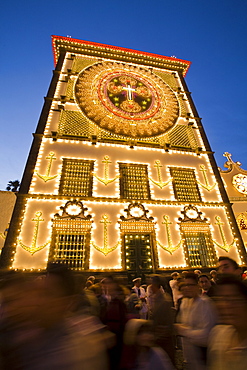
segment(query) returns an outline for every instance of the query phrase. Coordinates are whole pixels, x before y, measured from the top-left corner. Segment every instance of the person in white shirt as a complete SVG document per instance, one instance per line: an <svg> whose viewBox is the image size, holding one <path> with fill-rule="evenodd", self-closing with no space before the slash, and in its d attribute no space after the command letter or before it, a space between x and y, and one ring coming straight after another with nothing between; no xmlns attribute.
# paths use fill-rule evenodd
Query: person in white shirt
<svg viewBox="0 0 247 370"><path fill-rule="evenodd" d="M172 280L169 281L169 283L172 293L173 303L176 310L177 308L177 303L178 299L182 297L182 295L180 291L179 290L179 280L180 276L178 272L174 272L171 274Z"/></svg>
<svg viewBox="0 0 247 370"><path fill-rule="evenodd" d="M199 296L200 290L198 283L198 276L192 273L187 275L184 281L183 290L184 295L177 318L177 322L175 325L176 334L182 337L184 359L187 363L186 369L191 370L202 370L206 369L206 354L209 334L216 322L216 315L213 304L209 298L203 298Z"/></svg>
<svg viewBox="0 0 247 370"><path fill-rule="evenodd" d="M217 321L221 324L215 326L210 333L208 351L208 370L230 370L234 369L239 370L247 370L247 322L246 318L247 308L247 288L245 284L239 280L238 276L234 277L229 275L220 279L215 287L215 296L212 298L215 300L219 315L219 320Z"/></svg>
<svg viewBox="0 0 247 370"><path fill-rule="evenodd" d="M142 287L141 286L141 278L140 277L133 279L133 281L134 285L132 289L136 294L141 302L141 308L139 312L141 320L142 319L147 319L148 308L146 298L146 292L144 288Z"/></svg>

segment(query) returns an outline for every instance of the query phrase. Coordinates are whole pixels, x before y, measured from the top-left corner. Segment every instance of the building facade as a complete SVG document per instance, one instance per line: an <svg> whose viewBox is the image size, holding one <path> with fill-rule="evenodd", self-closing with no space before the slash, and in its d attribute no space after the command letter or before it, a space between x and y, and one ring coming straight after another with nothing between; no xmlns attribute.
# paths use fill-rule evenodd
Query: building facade
<svg viewBox="0 0 247 370"><path fill-rule="evenodd" d="M184 79L191 62L180 59L62 37L52 36L52 42L56 67L35 134L0 262L2 268L25 269L45 269L48 262L65 263L75 271L127 271L137 273L148 273L172 269L215 267L218 255L229 255L242 265L246 264L246 252L219 172L201 122Z"/></svg>
<svg viewBox="0 0 247 370"><path fill-rule="evenodd" d="M224 165L225 169L219 169L230 201L232 205L232 208L236 218L237 223L246 249L247 246L247 171L241 168L241 163L238 161L234 162L230 153L226 152L222 155L227 159Z"/></svg>
<svg viewBox="0 0 247 370"><path fill-rule="evenodd" d="M0 251L2 250L9 228L9 226L14 207L16 199L16 193L11 191L0 191Z"/></svg>

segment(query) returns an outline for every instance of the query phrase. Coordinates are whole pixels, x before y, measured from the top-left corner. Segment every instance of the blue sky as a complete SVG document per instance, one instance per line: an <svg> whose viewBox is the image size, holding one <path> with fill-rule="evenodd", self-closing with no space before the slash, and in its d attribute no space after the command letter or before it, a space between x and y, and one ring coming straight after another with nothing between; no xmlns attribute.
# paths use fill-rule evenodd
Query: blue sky
<svg viewBox="0 0 247 370"><path fill-rule="evenodd" d="M192 62L186 81L190 90L218 164L221 168L226 159L221 155L226 151L232 153L233 160L241 162L243 168L247 170L247 153L246 138L247 116L246 112L247 102L246 82L247 38L247 0L155 0L151 1L143 0L120 1L108 0L81 1L29 0L14 0L2 3L0 31L1 57L0 79L1 83L0 113L0 190L4 190L9 180L21 179L32 140L32 134L35 130L52 75L54 67L51 45L51 35L68 36L80 39L135 49L188 60Z"/></svg>

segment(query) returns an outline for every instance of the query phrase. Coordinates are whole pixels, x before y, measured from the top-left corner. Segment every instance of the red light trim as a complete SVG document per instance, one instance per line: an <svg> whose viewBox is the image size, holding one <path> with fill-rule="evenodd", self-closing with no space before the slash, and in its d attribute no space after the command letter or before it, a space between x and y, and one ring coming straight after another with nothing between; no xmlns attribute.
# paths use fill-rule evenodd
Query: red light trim
<svg viewBox="0 0 247 370"><path fill-rule="evenodd" d="M164 56L157 54L130 49L122 47L118 47L116 46L87 41L71 38L70 37L56 36L52 35L52 46L54 59L54 63L56 66L57 61L57 57L55 41L58 40L68 41L68 42L95 46L100 47L107 48L113 50L117 50L138 54L142 56L148 56L171 61L180 62L187 65L187 69L185 70L184 75L186 74L191 64L191 62L184 60L171 57Z"/></svg>

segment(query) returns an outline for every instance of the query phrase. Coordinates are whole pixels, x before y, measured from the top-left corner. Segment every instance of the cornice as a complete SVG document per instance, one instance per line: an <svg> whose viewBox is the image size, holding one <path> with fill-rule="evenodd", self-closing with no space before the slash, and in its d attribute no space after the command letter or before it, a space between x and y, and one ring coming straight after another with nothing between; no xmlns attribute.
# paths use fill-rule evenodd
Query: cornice
<svg viewBox="0 0 247 370"><path fill-rule="evenodd" d="M127 62L131 62L139 64L142 64L154 67L163 68L182 72L183 76L185 76L191 64L191 62L184 60L160 55L147 52L139 51L121 47L75 39L68 37L56 36L52 35L52 45L55 65L56 65L61 51L63 50L68 52L75 53L107 59L112 59Z"/></svg>

